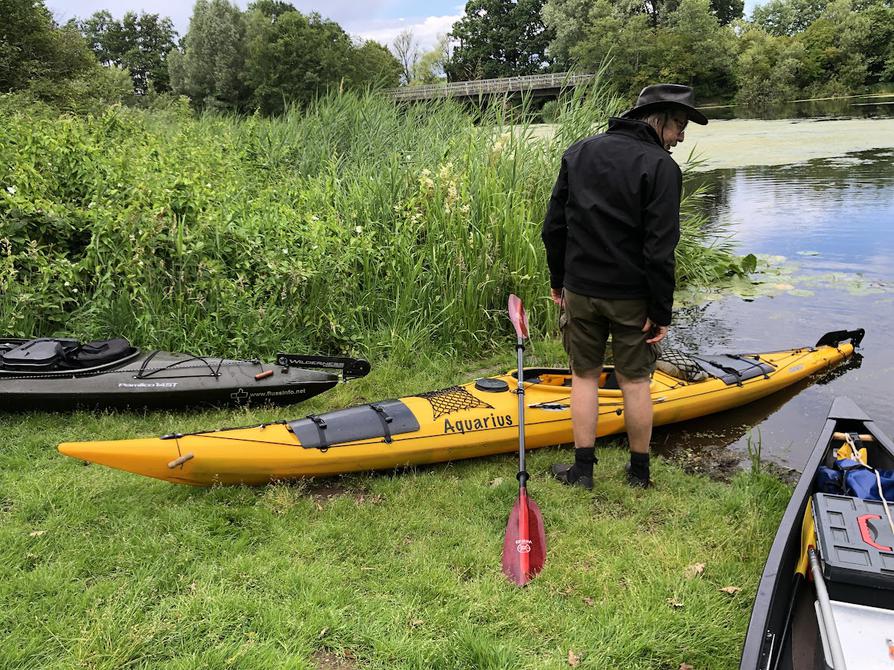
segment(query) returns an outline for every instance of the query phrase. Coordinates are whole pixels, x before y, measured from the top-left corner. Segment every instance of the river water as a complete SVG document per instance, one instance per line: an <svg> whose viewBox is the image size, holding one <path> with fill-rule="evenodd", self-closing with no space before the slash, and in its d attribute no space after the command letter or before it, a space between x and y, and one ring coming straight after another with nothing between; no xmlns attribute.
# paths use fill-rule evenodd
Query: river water
<svg viewBox="0 0 894 670"><path fill-rule="evenodd" d="M659 453L729 448L747 464L748 442L761 445L762 457L786 468L802 469L834 397L845 395L857 402L890 435L894 435L894 256L894 119L863 119L747 121L719 121L707 126L714 132L698 145L706 162L696 178L707 185L710 194L703 206L711 221L726 226L739 253L759 254L764 271L754 278L760 283L742 283L733 291L678 308L669 344L685 350L714 353L771 350L814 344L826 331L862 328L867 332L858 358L835 371L743 408L669 428L656 429L654 444ZM759 147L736 152L748 134L758 132L774 139ZM749 164L758 155L761 164Z"/></svg>

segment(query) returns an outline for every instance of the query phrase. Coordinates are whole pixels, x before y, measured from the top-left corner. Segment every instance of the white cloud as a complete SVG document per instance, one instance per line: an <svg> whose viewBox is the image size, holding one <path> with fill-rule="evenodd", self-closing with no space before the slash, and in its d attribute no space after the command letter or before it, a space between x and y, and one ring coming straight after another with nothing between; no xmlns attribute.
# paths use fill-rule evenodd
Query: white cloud
<svg viewBox="0 0 894 670"><path fill-rule="evenodd" d="M464 16L460 13L455 15L420 17L409 19L391 19L368 21L350 26L346 26L346 30L353 35L369 40L373 40L390 47L395 37L406 28L411 30L422 52L432 49L437 42L438 38L450 32L454 23Z"/></svg>

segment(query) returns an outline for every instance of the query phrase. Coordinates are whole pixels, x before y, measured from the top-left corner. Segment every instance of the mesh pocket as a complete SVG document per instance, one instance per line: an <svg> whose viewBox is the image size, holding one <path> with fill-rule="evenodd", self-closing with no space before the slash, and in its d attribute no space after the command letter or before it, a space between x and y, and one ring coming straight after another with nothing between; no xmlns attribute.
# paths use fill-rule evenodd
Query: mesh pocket
<svg viewBox="0 0 894 670"><path fill-rule="evenodd" d="M679 379L690 382L700 381L708 378L710 375L693 359L689 355L677 350L671 349L667 349L662 351L656 363L656 367L666 374Z"/></svg>
<svg viewBox="0 0 894 670"><path fill-rule="evenodd" d="M460 386L453 386L445 389L418 394L416 397L424 398L432 405L434 418L436 419L442 416L466 409L482 408L493 409L491 405L480 400Z"/></svg>

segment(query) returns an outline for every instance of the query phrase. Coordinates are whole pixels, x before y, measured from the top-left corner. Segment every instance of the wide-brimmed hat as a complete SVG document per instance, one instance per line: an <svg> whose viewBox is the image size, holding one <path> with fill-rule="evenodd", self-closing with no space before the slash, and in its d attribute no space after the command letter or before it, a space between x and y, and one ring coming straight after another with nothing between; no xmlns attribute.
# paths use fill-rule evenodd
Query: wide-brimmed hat
<svg viewBox="0 0 894 670"><path fill-rule="evenodd" d="M695 108L694 93L691 87L679 84L655 84L643 88L633 108L623 113L621 117L628 117L634 114L641 116L643 111L665 107L677 107L683 109L691 121L701 125L707 125L708 121L706 117Z"/></svg>

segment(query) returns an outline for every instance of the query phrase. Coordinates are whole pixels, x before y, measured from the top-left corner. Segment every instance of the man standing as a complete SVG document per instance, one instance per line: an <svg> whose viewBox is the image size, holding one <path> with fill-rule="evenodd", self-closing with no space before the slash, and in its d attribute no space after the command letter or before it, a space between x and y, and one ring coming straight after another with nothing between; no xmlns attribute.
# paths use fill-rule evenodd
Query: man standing
<svg viewBox="0 0 894 670"><path fill-rule="evenodd" d="M654 346L666 336L671 319L675 274L674 252L680 236L679 216L682 174L669 150L683 140L688 120L705 126L708 120L695 108L692 88L676 84L656 84L643 89L634 107L617 118L611 118L606 132L574 143L563 155L560 172L549 202L542 233L550 274L552 300L564 309L563 341L572 369L571 411L575 450L575 464L552 466L553 477L566 484L592 489L598 409L598 388L607 340L611 336L616 376L624 397L624 413L631 454L626 479L631 486L649 487L649 445L652 429L650 381L657 357Z"/></svg>

